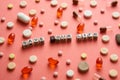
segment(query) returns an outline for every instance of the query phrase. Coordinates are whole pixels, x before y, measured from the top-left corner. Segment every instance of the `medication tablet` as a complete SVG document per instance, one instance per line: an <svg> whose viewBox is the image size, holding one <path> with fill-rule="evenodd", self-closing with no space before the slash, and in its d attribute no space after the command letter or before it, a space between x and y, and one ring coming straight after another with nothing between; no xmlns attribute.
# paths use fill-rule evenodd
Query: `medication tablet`
<svg viewBox="0 0 120 80"><path fill-rule="evenodd" d="M40 22L39 25L39 27L43 27L44 23L42 22Z"/></svg>
<svg viewBox="0 0 120 80"><path fill-rule="evenodd" d="M52 29L48 29L48 34L52 34Z"/></svg>
<svg viewBox="0 0 120 80"><path fill-rule="evenodd" d="M0 57L3 57L4 53L2 52L0 52Z"/></svg>
<svg viewBox="0 0 120 80"><path fill-rule="evenodd" d="M86 53L82 53L81 56L82 59L86 59L87 58L87 54Z"/></svg>
<svg viewBox="0 0 120 80"><path fill-rule="evenodd" d="M85 18L91 18L92 16L92 11L88 10L85 10L84 13L83 13Z"/></svg>
<svg viewBox="0 0 120 80"><path fill-rule="evenodd" d="M21 12L20 11L17 15L17 19L22 22L28 24L30 21L30 17Z"/></svg>
<svg viewBox="0 0 120 80"><path fill-rule="evenodd" d="M79 78L75 78L77 79L73 79L76 80L81 80Z"/></svg>
<svg viewBox="0 0 120 80"><path fill-rule="evenodd" d="M41 14L44 14L45 13L45 9L41 9Z"/></svg>
<svg viewBox="0 0 120 80"><path fill-rule="evenodd" d="M74 71L73 70L69 70L66 72L66 76L69 78L72 78L74 75Z"/></svg>
<svg viewBox="0 0 120 80"><path fill-rule="evenodd" d="M62 21L61 24L61 28L67 28L68 26L68 22L66 21Z"/></svg>
<svg viewBox="0 0 120 80"><path fill-rule="evenodd" d="M1 22L5 22L6 18L4 17L2 17L1 20Z"/></svg>
<svg viewBox="0 0 120 80"><path fill-rule="evenodd" d="M15 54L11 53L10 55L9 53L9 59L11 59L11 60L15 58Z"/></svg>
<svg viewBox="0 0 120 80"><path fill-rule="evenodd" d="M60 7L64 9L66 9L68 5L67 3L61 3Z"/></svg>
<svg viewBox="0 0 120 80"><path fill-rule="evenodd" d="M13 62L9 62L7 66L8 69L10 70L14 70L16 66L17 65Z"/></svg>
<svg viewBox="0 0 120 80"><path fill-rule="evenodd" d="M23 37L27 38L31 37L32 33L33 32L29 29L25 29L23 32Z"/></svg>
<svg viewBox="0 0 120 80"><path fill-rule="evenodd" d="M91 8L92 7L96 7L97 5L97 1L95 0L91 0L90 3Z"/></svg>
<svg viewBox="0 0 120 80"><path fill-rule="evenodd" d="M13 4L11 3L10 2L7 6L8 9L12 9L13 8Z"/></svg>
<svg viewBox="0 0 120 80"><path fill-rule="evenodd" d="M53 75L54 77L58 77L58 72L54 72Z"/></svg>
<svg viewBox="0 0 120 80"><path fill-rule="evenodd" d="M101 12L102 15L105 11L104 9L101 9L100 13Z"/></svg>
<svg viewBox="0 0 120 80"><path fill-rule="evenodd" d="M67 59L66 62L67 65L70 65L71 64L71 60L69 59Z"/></svg>
<svg viewBox="0 0 120 80"><path fill-rule="evenodd" d="M0 37L0 44L3 44L5 42L5 38L4 37Z"/></svg>
<svg viewBox="0 0 120 80"><path fill-rule="evenodd" d="M35 9L31 9L29 12L30 17L31 16L35 16L37 12Z"/></svg>
<svg viewBox="0 0 120 80"><path fill-rule="evenodd" d="M111 54L110 56L110 60L113 62L117 62L118 60L118 55L116 54Z"/></svg>
<svg viewBox="0 0 120 80"><path fill-rule="evenodd" d="M120 34L116 34L115 37L116 42L119 46L120 44Z"/></svg>
<svg viewBox="0 0 120 80"><path fill-rule="evenodd" d="M46 77L42 76L44 77L41 77L41 80L46 80Z"/></svg>
<svg viewBox="0 0 120 80"><path fill-rule="evenodd" d="M87 62L80 62L78 66L78 70L81 72L87 72L89 70L89 66Z"/></svg>
<svg viewBox="0 0 120 80"><path fill-rule="evenodd" d="M118 71L114 69L110 69L112 70L109 70L109 76L112 78L116 78L118 75Z"/></svg>
<svg viewBox="0 0 120 80"><path fill-rule="evenodd" d="M35 63L37 60L37 56L33 55L31 56L30 56L29 60L31 63Z"/></svg>
<svg viewBox="0 0 120 80"><path fill-rule="evenodd" d="M112 16L114 19L118 19L120 17L120 13L118 12L114 12L113 11Z"/></svg>
<svg viewBox="0 0 120 80"><path fill-rule="evenodd" d="M12 28L14 27L14 23L12 22L8 22L7 24L7 28L11 29Z"/></svg>
<svg viewBox="0 0 120 80"><path fill-rule="evenodd" d="M103 55L107 55L108 53L108 49L104 47L103 46L100 50L100 53Z"/></svg>
<svg viewBox="0 0 120 80"><path fill-rule="evenodd" d="M63 52L64 51L59 50L58 52L58 56L62 56Z"/></svg>
<svg viewBox="0 0 120 80"><path fill-rule="evenodd" d="M106 43L109 42L110 38L108 35L103 35L102 37L102 41Z"/></svg>
<svg viewBox="0 0 120 80"><path fill-rule="evenodd" d="M41 1L39 0L35 0L36 3L39 3Z"/></svg>
<svg viewBox="0 0 120 80"><path fill-rule="evenodd" d="M21 8L25 8L27 6L27 2L24 0L20 1L19 7L20 6Z"/></svg>
<svg viewBox="0 0 120 80"><path fill-rule="evenodd" d="M59 23L58 19L57 21L56 19L54 22L54 25L58 25Z"/></svg>
<svg viewBox="0 0 120 80"><path fill-rule="evenodd" d="M57 0L51 0L51 6L53 7L57 6L58 2Z"/></svg>

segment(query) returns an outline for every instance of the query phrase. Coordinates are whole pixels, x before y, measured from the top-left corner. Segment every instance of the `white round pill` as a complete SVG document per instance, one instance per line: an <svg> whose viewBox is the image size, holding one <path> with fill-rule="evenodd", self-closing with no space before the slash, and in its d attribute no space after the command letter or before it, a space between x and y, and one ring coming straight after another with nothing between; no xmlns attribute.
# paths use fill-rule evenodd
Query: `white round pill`
<svg viewBox="0 0 120 80"><path fill-rule="evenodd" d="M0 37L0 44L3 44L5 42L5 38L4 37Z"/></svg>
<svg viewBox="0 0 120 80"><path fill-rule="evenodd" d="M31 55L29 59L29 60L31 63L35 63L37 60L37 56L33 55Z"/></svg>
<svg viewBox="0 0 120 80"><path fill-rule="evenodd" d="M61 3L60 7L64 9L66 9L68 5L68 4L64 2L65 3Z"/></svg>
<svg viewBox="0 0 120 80"><path fill-rule="evenodd" d="M118 12L114 12L113 11L112 16L114 19L118 19L120 17L120 13Z"/></svg>
<svg viewBox="0 0 120 80"><path fill-rule="evenodd" d="M106 43L109 42L110 38L108 35L103 35L102 37L102 41Z"/></svg>
<svg viewBox="0 0 120 80"><path fill-rule="evenodd" d="M118 75L118 71L114 69L110 69L112 70L109 70L109 76L112 78L116 78Z"/></svg>
<svg viewBox="0 0 120 80"><path fill-rule="evenodd" d="M110 61L113 62L117 62L119 57L118 56L117 54L111 54L110 57Z"/></svg>
<svg viewBox="0 0 120 80"><path fill-rule="evenodd" d="M10 70L14 70L16 66L17 65L13 62L9 62L7 66L8 69Z"/></svg>
<svg viewBox="0 0 120 80"><path fill-rule="evenodd" d="M104 47L103 46L100 50L100 53L103 55L107 55L108 53L108 49Z"/></svg>
<svg viewBox="0 0 120 80"><path fill-rule="evenodd" d="M67 28L68 26L68 22L66 21L62 21L61 24L61 28Z"/></svg>
<svg viewBox="0 0 120 80"><path fill-rule="evenodd" d="M88 10L85 10L84 13L83 13L85 18L91 18L92 16L92 11Z"/></svg>
<svg viewBox="0 0 120 80"><path fill-rule="evenodd" d="M51 0L51 6L53 7L57 6L58 2L57 0Z"/></svg>
<svg viewBox="0 0 120 80"><path fill-rule="evenodd" d="M42 76L44 77L41 77L41 80L46 80L46 77Z"/></svg>
<svg viewBox="0 0 120 80"><path fill-rule="evenodd" d="M72 78L74 75L74 71L73 70L69 70L66 72L66 76L70 78Z"/></svg>
<svg viewBox="0 0 120 80"><path fill-rule="evenodd" d="M58 72L54 72L53 75L54 77L58 77Z"/></svg>
<svg viewBox="0 0 120 80"><path fill-rule="evenodd" d="M89 66L87 62L80 62L78 66L78 70L81 72L87 72L89 70Z"/></svg>
<svg viewBox="0 0 120 80"><path fill-rule="evenodd" d="M4 53L2 52L0 52L0 57L3 57Z"/></svg>
<svg viewBox="0 0 120 80"><path fill-rule="evenodd" d="M35 9L31 9L29 12L30 17L31 16L35 16L37 12Z"/></svg>
<svg viewBox="0 0 120 80"><path fill-rule="evenodd" d="M6 18L4 17L2 17L1 20L1 22L5 22Z"/></svg>
<svg viewBox="0 0 120 80"><path fill-rule="evenodd" d="M90 3L91 8L92 7L96 7L97 5L97 1L95 0L91 0Z"/></svg>
<svg viewBox="0 0 120 80"><path fill-rule="evenodd" d="M8 22L7 24L7 28L10 29L14 27L14 23L12 22Z"/></svg>
<svg viewBox="0 0 120 80"><path fill-rule="evenodd" d="M25 8L27 6L27 2L25 0L21 0L19 5L21 8Z"/></svg>
<svg viewBox="0 0 120 80"><path fill-rule="evenodd" d="M64 51L59 50L58 52L58 56L62 56L63 52Z"/></svg>
<svg viewBox="0 0 120 80"><path fill-rule="evenodd" d="M27 38L31 37L32 33L33 32L29 29L25 29L23 32L23 37Z"/></svg>
<svg viewBox="0 0 120 80"><path fill-rule="evenodd" d="M82 59L86 59L87 58L87 54L86 53L82 53L81 56Z"/></svg>
<svg viewBox="0 0 120 80"><path fill-rule="evenodd" d="M67 59L66 62L67 65L70 65L71 64L71 60L69 59Z"/></svg>
<svg viewBox="0 0 120 80"><path fill-rule="evenodd" d="M9 59L11 59L11 60L15 58L15 54L11 53L10 55L9 53Z"/></svg>

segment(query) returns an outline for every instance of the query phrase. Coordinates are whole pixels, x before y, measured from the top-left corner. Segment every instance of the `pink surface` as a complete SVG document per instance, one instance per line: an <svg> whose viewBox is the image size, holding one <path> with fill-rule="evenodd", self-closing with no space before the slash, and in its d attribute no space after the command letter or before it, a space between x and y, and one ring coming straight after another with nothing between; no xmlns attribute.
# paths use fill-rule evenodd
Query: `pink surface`
<svg viewBox="0 0 120 80"><path fill-rule="evenodd" d="M78 6L73 6L72 4L72 0L58 0L59 3L57 7L52 8L50 5L50 1L48 0L41 0L40 3L35 3L35 1L33 0L25 0L29 3L28 4L26 8L20 8L19 5L20 0L0 0L0 18L5 17L6 17L6 21L4 23L0 23L0 36L5 37L6 41L3 45L0 45L0 51L4 52L4 56L0 59L0 80L24 80L21 76L21 69L26 66L30 66L34 67L32 73L28 79L29 80L40 80L42 76L44 76L49 80L69 80L66 76L66 71L70 69L74 70L76 72L75 73L74 77L70 80L74 80L75 78L79 78L82 80L92 80L94 73L96 72L100 74L108 80L120 80L120 60L116 63L114 63L110 62L109 58L112 53L116 53L119 57L120 55L120 47L116 45L115 38L115 34L120 33L119 31L120 31L118 27L119 21L119 19L115 20L111 17L112 12L116 11L120 11L120 3L118 3L118 6L112 9L109 5L109 1L113 1L111 0L97 0L98 4L96 8L91 8L89 5L90 0L85 0L84 2L80 2ZM24 25L17 21L17 13L19 12L23 12L27 14L28 16L30 8L31 9L36 9L37 11L37 15L35 15L39 17L39 22L44 22L44 26L42 27L37 26L37 27L33 29L33 33L31 37L33 40L33 38L42 36L45 37L45 42L44 46L36 47L29 48L24 50L21 47L21 43L24 39L25 40L22 36L22 31L27 28L31 25ZM97 41L89 41L78 43L76 41L76 28L79 23L79 22L74 19L73 20L72 13L73 11L77 11L79 15L83 16L83 12L79 13L78 10L82 6L83 10L87 10L88 9L93 11L93 15L91 19L86 19L82 18L85 22L85 27L84 32L88 33L89 32L97 32L99 33L99 28L102 26L112 26L112 31L107 31L107 33L106 34L110 36L110 42L106 44L104 44L101 40L101 36L104 34L99 34L99 36ZM69 44L65 43L55 44L50 44L49 41L49 37L52 36L48 34L48 29L52 29L53 31L52 35L71 34L72 34L72 42ZM59 19L60 22L65 20L69 22L69 24L67 28L66 29L62 29L60 28L60 24L56 26L55 27L54 22L56 19L56 11L59 6L62 2L64 2L68 3L68 7L65 11L64 9L63 15L61 19ZM77 68L80 61L81 62L82 61L80 57L80 56L82 52L86 52L88 56L86 60L84 60L88 62L90 68L88 72L86 74L82 74L78 72ZM10 72L7 69L7 64L12 61L8 58L8 57L10 53L14 53L15 55L15 59L13 60L16 64L17 65L15 70ZM56 69L52 70L48 67L48 60L46 60L50 57L52 57L59 60L59 63ZM98 71L96 70L95 66L96 58L100 56L102 56L104 62L102 70ZM7 39L8 35L12 32L16 34L15 42L12 45L8 46L7 43ZM115 79L111 79L108 74L108 73L110 69L114 69L118 70L119 76ZM38 59L37 63L33 64L29 64L29 56L32 56L30 55L35 55L39 58ZM103 56L100 53L100 48L102 47L106 47L109 49L109 53L107 56ZM12 21L16 24L15 25L13 29L8 29L6 28L6 24L8 21ZM12 3L14 6L12 10L8 10L7 7L8 3ZM60 58L57 54L59 50L63 50L63 54ZM59 74L57 78L54 78L53 75L54 71L57 71ZM66 65L66 60L68 59L72 60L71 61L71 65ZM45 13L44 14L40 14L40 9L45 9ZM101 9L105 9L105 13L101 15L100 11ZM98 20L98 25L94 26L96 25L93 24L94 20Z"/></svg>

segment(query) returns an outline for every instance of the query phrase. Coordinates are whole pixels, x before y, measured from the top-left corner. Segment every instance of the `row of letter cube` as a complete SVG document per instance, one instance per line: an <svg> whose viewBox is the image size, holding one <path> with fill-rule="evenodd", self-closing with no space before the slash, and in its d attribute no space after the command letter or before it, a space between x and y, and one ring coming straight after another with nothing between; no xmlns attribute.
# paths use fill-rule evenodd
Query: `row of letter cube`
<svg viewBox="0 0 120 80"><path fill-rule="evenodd" d="M40 38L29 39L25 41L22 42L22 48L27 48L28 47L40 45L44 45L44 41L45 41L44 37L40 37Z"/></svg>
<svg viewBox="0 0 120 80"><path fill-rule="evenodd" d="M62 35L50 36L50 43L54 43L63 42L71 42L72 38L72 35L68 34L66 35Z"/></svg>
<svg viewBox="0 0 120 80"><path fill-rule="evenodd" d="M98 33L83 33L81 34L77 34L76 37L77 41L81 41L84 40L82 41L87 40L97 40L98 36Z"/></svg>

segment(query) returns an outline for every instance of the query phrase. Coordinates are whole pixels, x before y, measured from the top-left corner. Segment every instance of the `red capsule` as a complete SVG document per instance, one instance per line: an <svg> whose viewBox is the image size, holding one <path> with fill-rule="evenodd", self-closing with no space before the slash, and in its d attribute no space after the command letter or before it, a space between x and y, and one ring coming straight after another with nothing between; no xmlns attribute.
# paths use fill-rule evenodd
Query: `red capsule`
<svg viewBox="0 0 120 80"><path fill-rule="evenodd" d="M8 39L8 44L13 44L15 38L15 34L14 33L10 33L12 34L9 34Z"/></svg>

